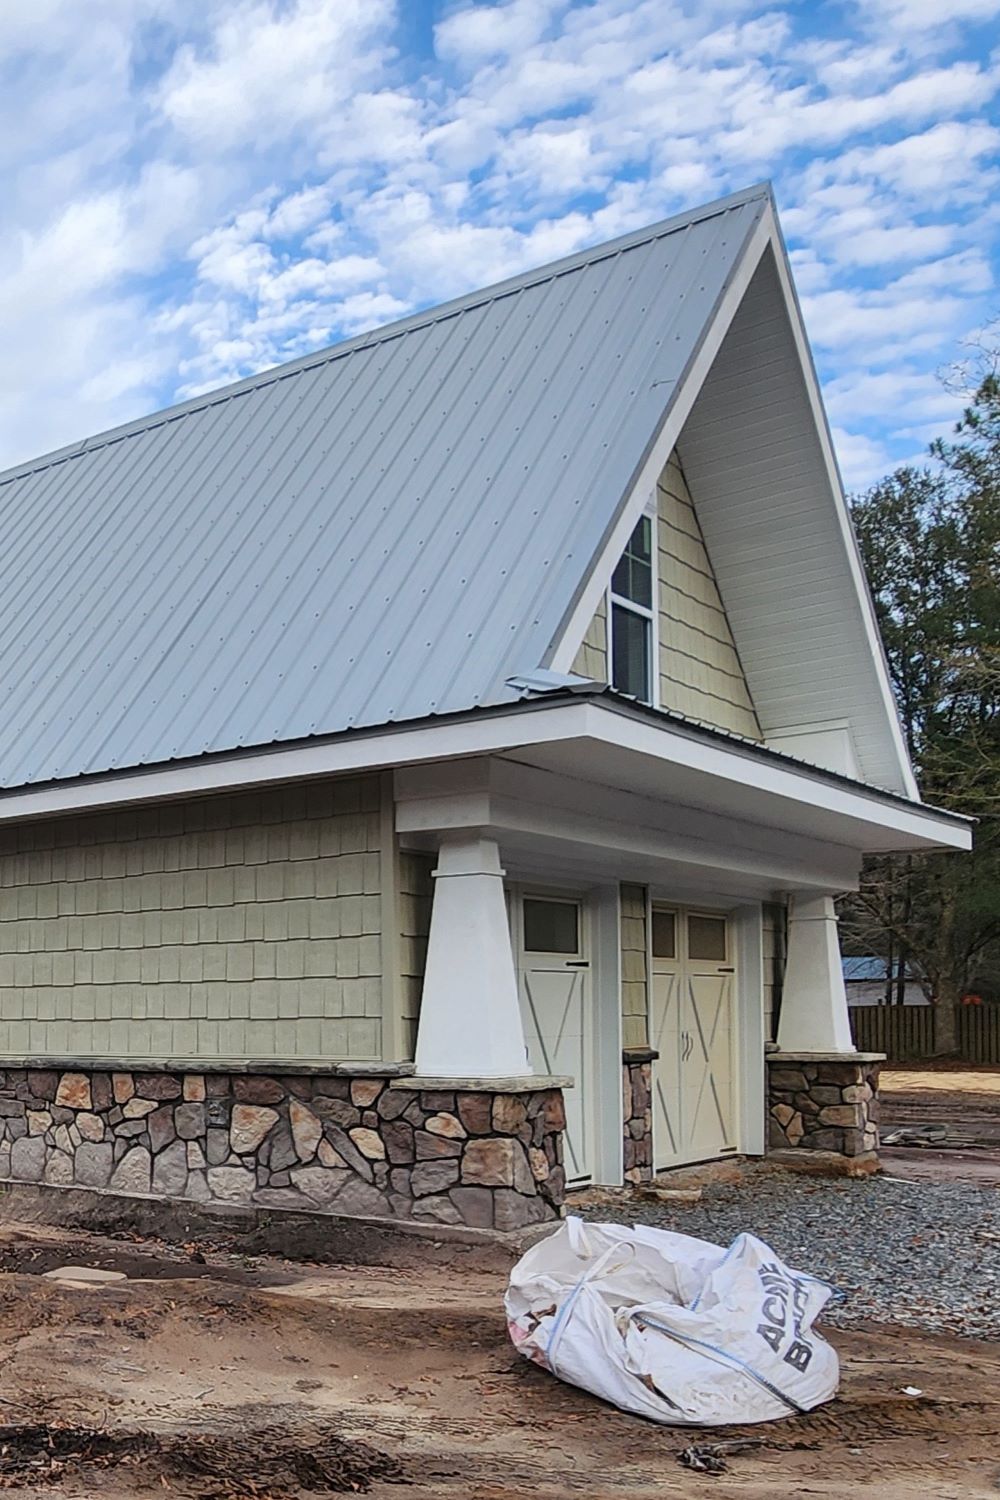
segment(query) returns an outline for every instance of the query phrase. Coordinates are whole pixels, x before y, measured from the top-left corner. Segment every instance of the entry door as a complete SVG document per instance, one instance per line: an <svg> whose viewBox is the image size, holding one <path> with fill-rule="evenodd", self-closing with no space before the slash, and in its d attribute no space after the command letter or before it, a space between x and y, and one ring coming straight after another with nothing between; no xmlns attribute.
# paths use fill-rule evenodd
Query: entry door
<svg viewBox="0 0 1000 1500"><path fill-rule="evenodd" d="M518 903L519 961L522 1013L530 1062L537 1073L572 1076L575 1085L564 1093L567 1125L564 1140L565 1166L568 1184L589 1182L592 1166L588 1109L592 1058L591 984L585 908L580 899L523 893Z"/></svg>
<svg viewBox="0 0 1000 1500"><path fill-rule="evenodd" d="M737 1111L733 1005L734 971L730 962L731 936L725 917L682 909L654 908L652 926L653 969L652 1046L661 1054L654 1064L654 1159L657 1170L690 1161L706 1160L737 1150Z"/></svg>

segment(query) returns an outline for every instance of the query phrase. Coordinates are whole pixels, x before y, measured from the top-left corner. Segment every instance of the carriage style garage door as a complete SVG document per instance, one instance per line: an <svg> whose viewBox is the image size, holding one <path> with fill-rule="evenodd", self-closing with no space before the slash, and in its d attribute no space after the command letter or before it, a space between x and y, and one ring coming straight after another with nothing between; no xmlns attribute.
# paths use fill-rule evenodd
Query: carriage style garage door
<svg viewBox="0 0 1000 1500"><path fill-rule="evenodd" d="M682 1163L707 1160L738 1149L733 997L732 934L725 916L655 905L652 914L652 1046L660 1053L653 1065L654 1166L659 1170Z"/></svg>
<svg viewBox="0 0 1000 1500"><path fill-rule="evenodd" d="M585 904L580 900L525 892L514 895L513 910L518 938L520 996L526 1041L532 1066L537 1073L572 1076L575 1085L564 1093L567 1123L564 1141L566 1182L576 1184L589 1181L593 1167L590 1140L592 1122L588 1116L592 1069L591 981Z"/></svg>

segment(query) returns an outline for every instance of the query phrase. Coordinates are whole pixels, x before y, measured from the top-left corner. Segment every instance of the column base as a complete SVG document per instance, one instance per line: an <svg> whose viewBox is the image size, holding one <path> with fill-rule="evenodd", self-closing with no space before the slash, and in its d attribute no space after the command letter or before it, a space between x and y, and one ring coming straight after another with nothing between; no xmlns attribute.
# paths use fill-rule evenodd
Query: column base
<svg viewBox="0 0 1000 1500"><path fill-rule="evenodd" d="M878 1077L885 1054L871 1053L774 1052L766 1055L768 1070L768 1149L784 1158L791 1153L807 1153L860 1165L867 1158L875 1164L866 1170L876 1170L879 1139Z"/></svg>

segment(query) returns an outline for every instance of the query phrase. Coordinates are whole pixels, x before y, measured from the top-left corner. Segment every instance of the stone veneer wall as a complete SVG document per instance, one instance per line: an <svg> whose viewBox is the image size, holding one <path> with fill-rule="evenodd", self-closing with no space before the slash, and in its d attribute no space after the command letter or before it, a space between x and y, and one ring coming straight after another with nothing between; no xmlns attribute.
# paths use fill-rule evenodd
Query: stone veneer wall
<svg viewBox="0 0 1000 1500"><path fill-rule="evenodd" d="M565 1181L562 1163L563 1101L558 1088L521 1092L426 1089L382 1077L321 1073L271 1074L75 1071L9 1068L0 1072L0 1179L102 1189L120 1193L360 1216L387 1216L508 1230L559 1216Z"/></svg>
<svg viewBox="0 0 1000 1500"><path fill-rule="evenodd" d="M790 1054L773 1054L768 1060L768 1142L771 1149L791 1148L832 1152L848 1158L872 1157L877 1152L879 1111L878 1084L881 1061L863 1053L855 1058L821 1059Z"/></svg>
<svg viewBox="0 0 1000 1500"><path fill-rule="evenodd" d="M650 1181L654 1175L652 1127L652 1062L657 1054L648 1049L632 1049L624 1052L622 1066L624 1135L623 1148L624 1181L635 1184Z"/></svg>

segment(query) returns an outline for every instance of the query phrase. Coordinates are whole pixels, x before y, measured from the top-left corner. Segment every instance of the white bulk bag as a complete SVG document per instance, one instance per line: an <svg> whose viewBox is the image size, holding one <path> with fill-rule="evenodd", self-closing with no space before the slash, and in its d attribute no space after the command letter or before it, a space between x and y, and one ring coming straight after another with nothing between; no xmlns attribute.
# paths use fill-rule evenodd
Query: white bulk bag
<svg viewBox="0 0 1000 1500"><path fill-rule="evenodd" d="M823 1281L786 1267L763 1241L742 1233L727 1250L702 1240L641 1225L594 1224L570 1216L555 1233L533 1246L513 1268L505 1301L510 1336L518 1351L560 1377L624 1409L666 1424L714 1425L758 1423L809 1410L835 1395L840 1374L836 1352L811 1326L833 1292Z"/></svg>

